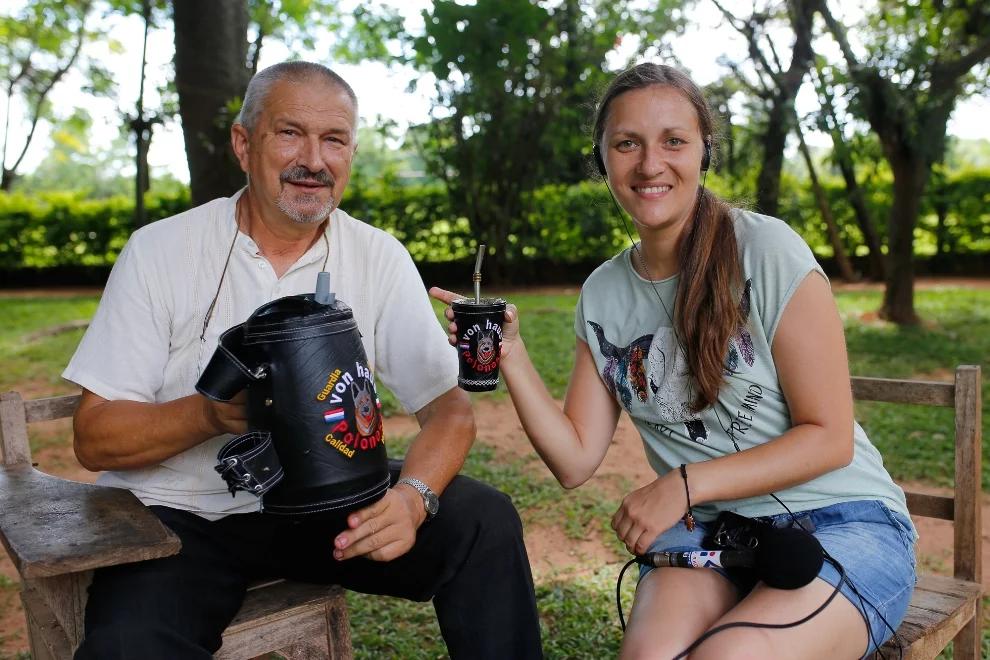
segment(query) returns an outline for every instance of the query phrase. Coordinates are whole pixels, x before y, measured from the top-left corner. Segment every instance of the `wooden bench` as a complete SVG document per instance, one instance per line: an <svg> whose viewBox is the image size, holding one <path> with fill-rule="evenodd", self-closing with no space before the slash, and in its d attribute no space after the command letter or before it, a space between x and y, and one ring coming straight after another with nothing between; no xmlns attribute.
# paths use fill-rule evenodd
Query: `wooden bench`
<svg viewBox="0 0 990 660"><path fill-rule="evenodd" d="M173 535L127 491L71 482L45 475L32 468L27 440L27 423L70 417L79 397L73 396L23 402L17 393L0 394L0 447L3 451L3 466L0 470L0 537L22 577L22 592L34 660L68 657L81 638L85 590L92 568L174 554L180 545ZM953 407L955 415L955 485L953 497L937 496L906 490L911 514L954 521L953 577L921 575L906 617L898 631L905 660L935 658L951 641L955 660L977 660L980 656L982 618L981 507L981 378L978 366L959 366L951 383L854 377L851 382L856 400ZM239 615L226 631L218 658L243 658L278 649L288 658L318 657L349 658L351 654L347 615L339 589L280 582L251 590ZM897 657L893 640L883 649L888 657Z"/></svg>
<svg viewBox="0 0 990 660"><path fill-rule="evenodd" d="M952 496L937 496L905 489L909 511L914 515L953 521L953 576L919 575L907 614L897 633L903 649L903 656L899 656L893 639L883 647L884 658L933 659L951 642L954 660L977 660L981 657L982 595L981 442L981 375L979 366L960 366L955 370L955 383L933 382L856 377L851 378L855 400L937 406L953 408L955 423L954 492Z"/></svg>
<svg viewBox="0 0 990 660"><path fill-rule="evenodd" d="M84 607L93 569L172 555L179 551L180 540L129 491L60 479L34 469L28 438L28 424L71 417L79 399L78 395L24 401L18 392L0 393L0 503L0 538L19 574L32 660L67 660L82 640ZM341 588L286 581L273 581L251 587L241 609L223 634L223 644L215 657L230 660L259 656L276 651L288 660L325 658L348 659L352 657L348 616Z"/></svg>

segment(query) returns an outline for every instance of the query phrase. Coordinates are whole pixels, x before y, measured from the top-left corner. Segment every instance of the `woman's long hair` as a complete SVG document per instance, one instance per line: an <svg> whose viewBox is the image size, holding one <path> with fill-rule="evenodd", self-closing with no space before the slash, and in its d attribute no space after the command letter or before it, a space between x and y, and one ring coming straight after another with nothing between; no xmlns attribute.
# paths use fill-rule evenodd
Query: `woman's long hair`
<svg viewBox="0 0 990 660"><path fill-rule="evenodd" d="M680 236L677 249L680 271L673 322L676 334L685 352L689 370L697 389L697 396L691 407L697 411L714 404L725 377L725 363L730 339L745 321L740 306L742 270L729 204L702 187L692 221ZM597 106L593 131L594 144L600 148L611 102L625 92L655 85L665 85L679 90L695 109L702 137L714 153L717 134L714 117L699 87L685 74L669 66L643 63L620 73L606 89Z"/></svg>

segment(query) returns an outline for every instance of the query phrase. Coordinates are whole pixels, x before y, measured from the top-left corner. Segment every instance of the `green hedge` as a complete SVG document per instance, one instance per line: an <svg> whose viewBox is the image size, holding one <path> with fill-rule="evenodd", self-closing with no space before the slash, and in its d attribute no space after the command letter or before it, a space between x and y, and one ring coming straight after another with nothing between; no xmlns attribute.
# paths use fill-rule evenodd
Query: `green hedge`
<svg viewBox="0 0 990 660"><path fill-rule="evenodd" d="M941 237L941 254L966 255L990 253L990 169L969 169L946 175L935 169L922 199L921 212L915 231L914 253L920 257L937 257ZM785 172L781 180L780 215L800 233L819 256L832 256L832 249L812 191L807 182ZM857 224L845 185L840 179L830 177L821 182L847 252L852 255L866 253L861 232ZM889 171L883 170L861 182L866 205L880 239L886 242L892 195L892 181ZM939 225L939 212L943 215L943 224Z"/></svg>
<svg viewBox="0 0 990 660"><path fill-rule="evenodd" d="M121 197L89 201L77 193L50 193L32 197L0 193L0 270L6 271L105 266L112 264L132 229L133 199ZM569 185L549 185L529 193L524 202L525 211L510 238L506 258L517 270L530 263L577 264L606 260L629 241L605 188L595 181ZM407 186L352 186L341 205L351 214L393 234L405 244L418 264L440 264L470 260L476 236L466 218L455 215L442 185ZM936 171L926 197L916 233L916 253L933 256L940 241L943 254L966 255L990 253L990 170L969 170L949 175ZM785 173L781 189L781 217L794 226L823 258L832 255L822 222L808 184ZM862 253L862 242L842 183L831 177L824 184L844 241L851 254ZM885 235L891 193L889 177L880 175L864 183L867 200L879 233ZM156 220L181 212L190 206L187 191L146 196L149 219ZM732 197L741 188L716 176L709 177L708 184L718 193ZM945 221L939 226L937 217L940 211Z"/></svg>
<svg viewBox="0 0 990 660"><path fill-rule="evenodd" d="M380 186L363 188L351 187L346 193L341 205L349 214L370 224L388 231L402 242L410 252L414 260L421 263L438 263L459 260L470 256L475 242L467 218L455 217L444 188L439 185L417 186Z"/></svg>
<svg viewBox="0 0 990 660"><path fill-rule="evenodd" d="M67 266L99 267L112 264L133 229L133 199L120 196L96 200L83 199L80 193L64 193L55 192L31 197L20 194L0 194L0 269L38 269ZM154 221L186 210L190 206L188 190L174 195L146 196L146 206L149 219Z"/></svg>

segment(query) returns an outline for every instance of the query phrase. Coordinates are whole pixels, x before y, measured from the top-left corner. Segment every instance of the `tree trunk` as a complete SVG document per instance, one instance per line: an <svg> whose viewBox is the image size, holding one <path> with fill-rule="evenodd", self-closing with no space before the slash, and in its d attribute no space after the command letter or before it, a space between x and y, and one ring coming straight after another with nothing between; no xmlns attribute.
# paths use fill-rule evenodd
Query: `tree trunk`
<svg viewBox="0 0 990 660"><path fill-rule="evenodd" d="M192 202L198 205L219 197L228 196L244 185L245 177L234 157L230 147L229 129L233 119L226 111L230 102L243 96L249 77L247 58L247 37L248 15L246 2L242 0L202 2L195 0L173 0L173 16L175 32L175 77L189 170Z"/></svg>
<svg viewBox="0 0 990 660"><path fill-rule="evenodd" d="M847 282L853 282L859 279L847 255L829 204L818 178L812 157L804 139L800 123L796 122L795 127L799 142L799 149L807 166L813 190L822 218L826 225L827 231L840 277Z"/></svg>
<svg viewBox="0 0 990 660"><path fill-rule="evenodd" d="M820 128L830 134L833 144L833 157L838 166L844 180L849 200L868 251L868 277L875 281L884 281L885 269L881 243L871 216L866 206L862 188L858 185L852 156L843 136L842 127L834 107L830 85L820 67L816 66L814 78L822 110Z"/></svg>
<svg viewBox="0 0 990 660"><path fill-rule="evenodd" d="M923 158L916 154L901 154L889 157L893 172L893 199L888 226L889 246L886 286L883 303L880 313L881 317L900 325L918 324L919 320L914 308L913 289L914 280L913 261L913 233L919 216L921 200L927 181L929 169Z"/></svg>
<svg viewBox="0 0 990 660"><path fill-rule="evenodd" d="M756 205L759 212L774 216L778 214L781 170L783 166L783 153L794 112L794 99L811 66L814 55L811 44L813 17L818 0L787 0L787 11L794 34L794 42L788 69L784 69L774 47L774 40L767 35L768 46L772 55L772 63L765 56L759 42L762 32L754 27L762 24L766 17L758 18L755 14L745 22L745 27L740 27L739 21L716 2L718 8L748 40L750 56L774 83L761 96L770 103L766 131L762 138L763 154L761 169L758 176Z"/></svg>
<svg viewBox="0 0 990 660"><path fill-rule="evenodd" d="M885 266L880 240L870 214L866 206L862 188L858 186L852 161L844 145L841 150L836 146L835 153L839 167L845 183L849 201L853 209L856 220L868 250L869 278L876 281L883 281L885 277ZM834 135L833 144L838 144ZM837 139L841 142L841 135Z"/></svg>
<svg viewBox="0 0 990 660"><path fill-rule="evenodd" d="M150 186L148 154L150 144L152 123L145 119L144 112L143 96L146 77L146 67L148 36L150 25L150 0L142 0L142 14L144 26L140 72L139 92L137 100L135 117L131 122L131 129L135 132L136 154L135 203L134 222L135 229L140 228L148 223L144 197Z"/></svg>
<svg viewBox="0 0 990 660"><path fill-rule="evenodd" d="M780 180L783 163L783 154L787 136L791 127L790 116L793 111L793 97L784 91L774 95L771 108L767 118L767 128L761 140L763 147L762 162L757 182L756 211L771 216L778 216L779 202Z"/></svg>
<svg viewBox="0 0 990 660"><path fill-rule="evenodd" d="M145 194L148 190L150 177L148 171L148 140L142 131L137 134L136 147L137 147L136 162L135 201L134 224L136 229L148 224L148 220L144 200Z"/></svg>

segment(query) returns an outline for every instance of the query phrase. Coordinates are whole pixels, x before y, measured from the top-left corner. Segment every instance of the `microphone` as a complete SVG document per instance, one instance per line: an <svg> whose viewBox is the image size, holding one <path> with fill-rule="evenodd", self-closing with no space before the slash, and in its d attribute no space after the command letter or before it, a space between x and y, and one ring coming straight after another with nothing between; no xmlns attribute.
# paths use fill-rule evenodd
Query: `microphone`
<svg viewBox="0 0 990 660"><path fill-rule="evenodd" d="M780 589L797 589L810 583L818 574L824 562L824 551L818 539L803 529L791 527L782 529L771 528L758 535L758 542L753 550L700 551L686 552L656 552L637 557L637 562L648 566L665 567L709 568L714 567L732 568L736 567L751 568L755 576L769 586Z"/></svg>
<svg viewBox="0 0 990 660"><path fill-rule="evenodd" d="M659 567L706 568L713 567L753 567L755 562L755 552L747 550L736 550L721 551L703 550L701 551L671 552L653 552L637 557L637 562L648 566Z"/></svg>

